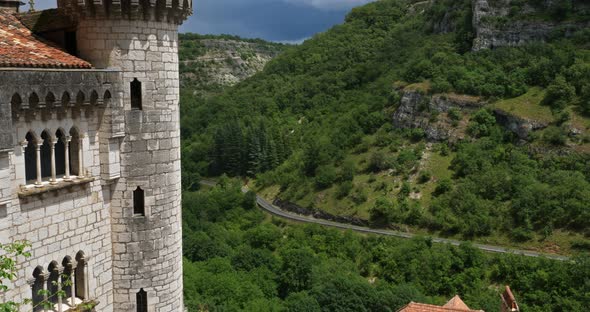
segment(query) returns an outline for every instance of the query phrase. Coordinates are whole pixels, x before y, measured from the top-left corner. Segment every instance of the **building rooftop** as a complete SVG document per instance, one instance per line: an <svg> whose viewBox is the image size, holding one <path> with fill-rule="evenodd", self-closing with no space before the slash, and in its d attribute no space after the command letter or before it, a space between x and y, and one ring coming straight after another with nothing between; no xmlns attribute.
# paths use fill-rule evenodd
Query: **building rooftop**
<svg viewBox="0 0 590 312"><path fill-rule="evenodd" d="M53 9L48 9L44 10L24 12L17 15L18 19L29 29L35 33L40 33L71 29L75 29L76 25L72 18L64 13L63 10Z"/></svg>
<svg viewBox="0 0 590 312"><path fill-rule="evenodd" d="M439 306L412 302L400 309L398 312L484 312L481 310L472 310L463 302L459 296L455 296L448 302L443 306Z"/></svg>
<svg viewBox="0 0 590 312"><path fill-rule="evenodd" d="M19 20L14 12L0 9L0 67L41 68L92 69L91 64L85 61L67 53L55 45L37 36Z"/></svg>

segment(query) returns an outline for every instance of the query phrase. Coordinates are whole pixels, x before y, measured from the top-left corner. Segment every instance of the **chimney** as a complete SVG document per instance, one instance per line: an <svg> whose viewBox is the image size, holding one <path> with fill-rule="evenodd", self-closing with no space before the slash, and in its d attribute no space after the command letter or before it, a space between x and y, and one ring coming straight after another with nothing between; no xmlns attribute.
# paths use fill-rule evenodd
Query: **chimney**
<svg viewBox="0 0 590 312"><path fill-rule="evenodd" d="M509 286L506 286L504 292L501 296L502 301L501 304L501 312L520 312L518 305L512 292Z"/></svg>
<svg viewBox="0 0 590 312"><path fill-rule="evenodd" d="M25 4L19 0L0 0L0 9L3 9L10 10L17 13L19 12L19 8L22 4L23 5Z"/></svg>

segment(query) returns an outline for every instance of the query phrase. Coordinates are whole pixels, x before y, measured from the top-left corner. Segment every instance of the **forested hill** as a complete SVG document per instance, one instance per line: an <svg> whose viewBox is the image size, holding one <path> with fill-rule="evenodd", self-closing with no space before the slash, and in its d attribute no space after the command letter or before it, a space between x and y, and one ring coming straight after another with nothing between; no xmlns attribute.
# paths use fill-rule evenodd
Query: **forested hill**
<svg viewBox="0 0 590 312"><path fill-rule="evenodd" d="M189 33L179 35L180 46L179 55L181 80L184 89L190 89L196 96L203 95L208 96L222 91L224 87L231 86L249 77L262 70L268 61L275 57L288 46L283 44L270 42L259 39L246 39L235 36L225 35L202 35Z"/></svg>
<svg viewBox="0 0 590 312"><path fill-rule="evenodd" d="M192 92L183 92L181 101L182 119L184 188L192 188L199 176L229 175L254 177L258 192L314 209L366 219L376 226L527 247L547 252L568 253L590 248L590 155L590 51L589 10L584 1L450 0L430 1L382 0L354 9L348 15L345 23L287 50L268 63L263 71L216 96L207 98L194 97Z"/></svg>

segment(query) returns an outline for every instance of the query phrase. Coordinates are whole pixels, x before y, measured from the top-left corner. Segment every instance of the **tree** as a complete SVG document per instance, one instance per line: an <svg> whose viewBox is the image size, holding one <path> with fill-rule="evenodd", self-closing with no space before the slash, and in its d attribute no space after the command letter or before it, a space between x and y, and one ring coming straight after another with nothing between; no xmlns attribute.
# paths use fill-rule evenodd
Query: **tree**
<svg viewBox="0 0 590 312"><path fill-rule="evenodd" d="M590 85L589 85L582 87L581 96L581 100L580 105L582 110L585 114L590 115Z"/></svg>
<svg viewBox="0 0 590 312"><path fill-rule="evenodd" d="M392 166L391 165L387 157L384 152L380 151L379 151L372 153L370 157L368 167L369 171L373 172L377 172L388 169Z"/></svg>
<svg viewBox="0 0 590 312"><path fill-rule="evenodd" d="M478 138L491 135L492 129L496 122L495 118L489 111L485 109L481 109L473 116L468 127L468 132L474 137Z"/></svg>
<svg viewBox="0 0 590 312"><path fill-rule="evenodd" d="M285 305L288 312L320 312L322 311L320 306L316 299L308 294L307 292L296 292L298 293L293 293L288 296L285 300Z"/></svg>
<svg viewBox="0 0 590 312"><path fill-rule="evenodd" d="M20 241L8 244L0 244L0 248L3 252L0 256L0 295L2 295L9 290L8 286L6 284L7 281L13 281L17 276L17 262L19 257L24 257L26 258L32 255L26 250L31 247L31 244L25 241ZM16 302L12 301L0 302L0 311L7 312L17 312L21 306L31 303L29 299L24 302Z"/></svg>
<svg viewBox="0 0 590 312"><path fill-rule="evenodd" d="M281 252L282 264L280 272L280 292L284 297L293 292L298 292L310 289L312 284L312 269L315 262L315 254L310 248L297 248L295 249L288 249Z"/></svg>
<svg viewBox="0 0 590 312"><path fill-rule="evenodd" d="M388 199L384 197L379 197L373 206L370 210L370 222L374 225L383 226L388 224L393 221L394 207L395 209L393 202Z"/></svg>
<svg viewBox="0 0 590 312"><path fill-rule="evenodd" d="M552 83L548 86L546 95L543 101L544 104L548 105L554 109L559 110L563 109L572 102L576 94L576 91L574 87L568 83L565 77L559 74Z"/></svg>

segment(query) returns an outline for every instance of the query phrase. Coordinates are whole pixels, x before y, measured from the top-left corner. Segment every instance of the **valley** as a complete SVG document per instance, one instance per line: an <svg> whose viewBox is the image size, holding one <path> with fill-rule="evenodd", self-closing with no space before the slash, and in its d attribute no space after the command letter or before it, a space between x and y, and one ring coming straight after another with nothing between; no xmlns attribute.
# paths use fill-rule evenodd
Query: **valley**
<svg viewBox="0 0 590 312"><path fill-rule="evenodd" d="M590 97L589 6L582 1L427 1L381 0L351 10L345 22L298 45L281 48L257 73L233 72L230 79L211 80L228 86L197 89L196 74L187 74L181 103L183 185L185 192L187 278L195 283L193 304L207 302L207 307L227 307L199 275L230 280L236 293L242 282L260 290L259 294L232 296L235 311L252 310L264 306L271 311L393 311L412 300L440 304L459 292L470 306L495 312L499 286L509 284L520 295L519 304L530 311L583 311L590 303L581 294L587 291L588 269L586 258L590 249ZM312 215L314 223L334 225L321 219L338 220L338 228L371 228L372 233L361 234L289 222L254 209L258 194L259 203L271 203L296 213L290 220L307 222L311 219L296 214ZM508 255L484 254L470 243L454 246L431 244L435 241L464 242L551 254L565 262ZM577 281L558 286L558 272L576 272ZM373 234L391 231L416 237L408 241ZM201 178L219 181L216 187L198 190ZM348 240L363 247L352 252ZM254 192L240 193L244 183ZM336 293L345 293L352 301L342 300ZM418 267L428 270L428 277L416 271ZM354 295L366 291L367 301ZM337 278L343 276L351 277L350 284ZM287 262L302 261L294 268Z"/></svg>

